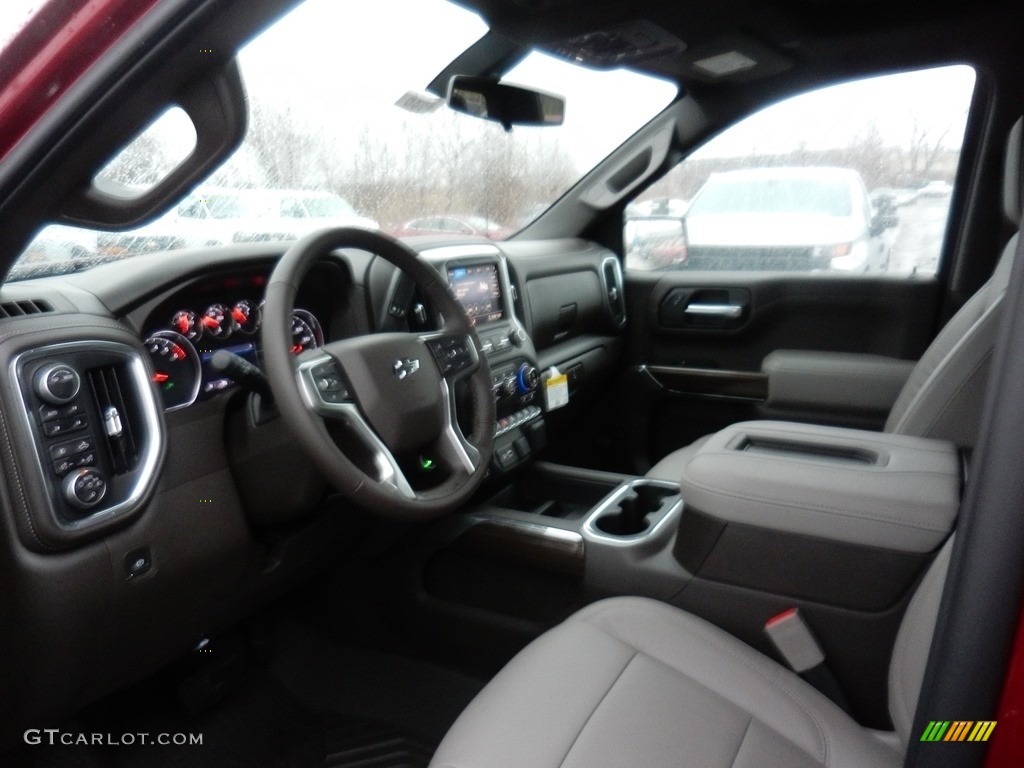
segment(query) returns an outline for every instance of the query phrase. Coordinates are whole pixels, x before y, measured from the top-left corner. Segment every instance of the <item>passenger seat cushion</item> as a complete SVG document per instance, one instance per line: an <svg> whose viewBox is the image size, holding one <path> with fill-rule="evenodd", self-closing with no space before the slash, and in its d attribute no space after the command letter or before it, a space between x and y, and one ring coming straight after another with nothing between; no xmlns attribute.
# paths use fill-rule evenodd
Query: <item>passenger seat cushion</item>
<svg viewBox="0 0 1024 768"><path fill-rule="evenodd" d="M483 691L457 721L437 751L432 766L440 768L671 766L677 768L847 766L862 768L900 765L901 757L859 728L845 713L794 674L713 625L666 604L643 598L626 597L604 600L584 609L525 648Z"/></svg>

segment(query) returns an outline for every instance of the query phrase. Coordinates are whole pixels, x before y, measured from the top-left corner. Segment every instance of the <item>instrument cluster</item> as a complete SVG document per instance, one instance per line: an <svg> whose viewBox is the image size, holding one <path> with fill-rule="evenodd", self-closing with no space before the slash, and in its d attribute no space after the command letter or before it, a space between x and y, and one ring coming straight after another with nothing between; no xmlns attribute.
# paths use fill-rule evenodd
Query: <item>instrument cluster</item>
<svg viewBox="0 0 1024 768"><path fill-rule="evenodd" d="M248 281L229 280L222 286L209 286L161 305L151 313L144 344L153 365L153 381L161 396L166 412L187 407L198 401L234 387L236 383L212 364L213 354L219 350L227 350L260 367L262 360L259 332L262 322L262 299L246 290L246 286L262 287L263 280L255 278ZM291 317L293 354L321 347L324 342L324 333L317 316L305 309L295 309Z"/></svg>

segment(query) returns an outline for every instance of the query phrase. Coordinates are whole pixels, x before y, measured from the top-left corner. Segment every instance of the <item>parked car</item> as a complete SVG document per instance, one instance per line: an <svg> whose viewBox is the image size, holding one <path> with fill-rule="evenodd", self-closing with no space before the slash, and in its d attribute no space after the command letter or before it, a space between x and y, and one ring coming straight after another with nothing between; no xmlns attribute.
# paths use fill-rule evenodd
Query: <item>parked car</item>
<svg viewBox="0 0 1024 768"><path fill-rule="evenodd" d="M28 246L24 258L38 263L60 261L84 261L97 255L97 234L94 230L61 225L50 225L41 230Z"/></svg>
<svg viewBox="0 0 1024 768"><path fill-rule="evenodd" d="M952 193L952 186L949 182L942 180L933 180L928 182L919 189L919 195L923 197L934 198L949 197Z"/></svg>
<svg viewBox="0 0 1024 768"><path fill-rule="evenodd" d="M662 198L628 205L625 211L625 222L623 231L626 265L631 268L645 270L671 269L681 267L687 259L687 242L684 217L688 205L688 201Z"/></svg>
<svg viewBox="0 0 1024 768"><path fill-rule="evenodd" d="M466 236L481 236L493 240L502 240L512 234L512 230L486 217L471 215L462 216L438 215L415 218L390 231L397 237L444 234Z"/></svg>
<svg viewBox="0 0 1024 768"><path fill-rule="evenodd" d="M140 254L191 247L211 246L237 242L259 242L275 240L292 240L314 229L330 226L356 226L376 230L377 222L359 215L345 199L337 195L321 191L270 189L240 189L213 187L204 187L196 190L170 212L144 226L125 232L100 234L97 244L102 253L112 255Z"/></svg>
<svg viewBox="0 0 1024 768"><path fill-rule="evenodd" d="M851 169L814 167L798 168L779 167L729 171L712 174L694 197L686 213L687 256L684 264L687 269L796 271L829 270L848 272L865 272L885 262L880 257L883 247L873 233L872 210L866 190L859 174Z"/></svg>
<svg viewBox="0 0 1024 768"><path fill-rule="evenodd" d="M872 221L877 228L888 229L898 226L899 222L897 195L895 190L880 188L871 191L869 195L872 211Z"/></svg>

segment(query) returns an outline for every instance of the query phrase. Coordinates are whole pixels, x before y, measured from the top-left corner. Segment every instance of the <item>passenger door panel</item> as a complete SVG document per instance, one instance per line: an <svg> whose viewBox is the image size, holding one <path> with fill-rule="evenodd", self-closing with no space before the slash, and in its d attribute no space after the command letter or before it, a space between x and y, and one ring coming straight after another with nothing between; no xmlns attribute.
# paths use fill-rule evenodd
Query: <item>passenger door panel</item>
<svg viewBox="0 0 1024 768"><path fill-rule="evenodd" d="M626 293L629 312L627 363L629 370L623 382L623 418L634 465L640 471L666 453L737 420L759 418L782 418L880 430L885 420L877 415L798 409L783 413L766 408L767 378L762 372L762 361L771 352L782 349L871 354L916 361L930 342L937 316L940 287L937 279L912 277L901 279L805 274L646 272L626 272Z"/></svg>

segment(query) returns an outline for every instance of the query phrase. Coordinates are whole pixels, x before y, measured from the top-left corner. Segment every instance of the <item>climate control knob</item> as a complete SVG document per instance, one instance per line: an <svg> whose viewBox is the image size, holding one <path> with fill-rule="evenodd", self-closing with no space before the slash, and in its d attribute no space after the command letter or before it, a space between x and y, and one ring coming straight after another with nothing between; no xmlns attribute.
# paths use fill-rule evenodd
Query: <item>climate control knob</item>
<svg viewBox="0 0 1024 768"><path fill-rule="evenodd" d="M527 363L523 363L518 369L516 376L517 393L522 394L526 394L535 390L539 382L539 374L537 368Z"/></svg>
<svg viewBox="0 0 1024 768"><path fill-rule="evenodd" d="M69 473L62 482L62 491L64 499L72 506L79 509L87 509L96 505L102 500L105 494L107 484L103 476L98 470L91 468L85 468Z"/></svg>
<svg viewBox="0 0 1024 768"><path fill-rule="evenodd" d="M79 375L75 369L65 363L51 363L44 366L38 370L34 377L34 389L39 398L44 402L53 405L61 405L70 402L79 392L81 383Z"/></svg>

